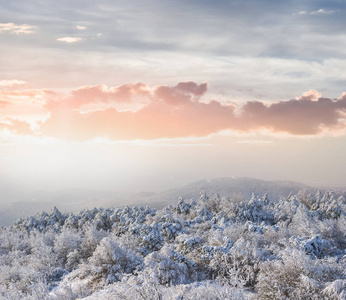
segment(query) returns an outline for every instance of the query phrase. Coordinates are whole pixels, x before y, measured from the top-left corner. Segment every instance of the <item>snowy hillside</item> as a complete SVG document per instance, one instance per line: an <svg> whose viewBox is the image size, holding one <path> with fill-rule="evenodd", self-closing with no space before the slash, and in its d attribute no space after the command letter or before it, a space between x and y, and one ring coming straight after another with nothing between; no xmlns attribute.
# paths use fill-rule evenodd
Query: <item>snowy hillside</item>
<svg viewBox="0 0 346 300"><path fill-rule="evenodd" d="M77 214L63 214L56 209L49 213L45 212L18 220L12 226L0 229L0 294L3 299L230 299L346 299L346 199L331 192L312 194L301 192L270 203L265 195L260 197L255 196L245 199L237 197L209 197L203 193L198 199L186 202L181 200L160 210L147 207L128 207L116 209L102 209L84 210Z"/></svg>

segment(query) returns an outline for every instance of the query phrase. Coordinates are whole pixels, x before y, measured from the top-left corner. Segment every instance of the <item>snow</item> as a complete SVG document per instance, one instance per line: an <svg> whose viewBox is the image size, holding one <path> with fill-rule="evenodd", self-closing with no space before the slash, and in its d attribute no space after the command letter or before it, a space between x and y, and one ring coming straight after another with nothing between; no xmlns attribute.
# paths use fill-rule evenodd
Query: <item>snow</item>
<svg viewBox="0 0 346 300"><path fill-rule="evenodd" d="M312 196L305 191L270 201L266 195L252 195L247 198L235 196L224 197L203 193L196 199L181 199L161 210L148 207L102 208L86 209L77 214L61 212L57 209L20 219L11 226L0 229L0 296L4 299L206 299L346 299L346 200L332 192Z"/></svg>

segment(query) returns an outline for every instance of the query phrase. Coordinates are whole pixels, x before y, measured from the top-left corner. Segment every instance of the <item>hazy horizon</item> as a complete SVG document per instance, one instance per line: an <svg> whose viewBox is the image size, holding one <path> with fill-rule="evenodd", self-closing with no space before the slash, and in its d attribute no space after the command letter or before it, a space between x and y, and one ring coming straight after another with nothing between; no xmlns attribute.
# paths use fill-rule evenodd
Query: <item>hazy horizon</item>
<svg viewBox="0 0 346 300"><path fill-rule="evenodd" d="M276 202L283 198L287 197L291 194L296 194L302 192L306 192L311 195L315 195L319 190L323 195L328 191L333 190L337 196L341 195L345 195L346 187L341 188L321 187L308 186L302 183L290 181L267 181L254 178L244 177L224 177L216 178L204 179L192 182L179 186L173 186L165 190L147 191L149 190L121 192L113 190L95 190L86 188L82 189L39 190L33 191L20 189L12 190L3 186L1 188L2 194L2 198L0 202L0 226L7 226L12 224L21 217L28 217L44 211L51 212L56 208L64 213L78 213L85 209L102 208L120 208L126 206L144 206L148 205L155 208L162 208L175 203L180 199L184 199L187 201L200 199L202 193L209 197L214 197L216 194L225 199L229 199L242 197L245 200L249 200L254 195L261 197L267 194L269 201Z"/></svg>

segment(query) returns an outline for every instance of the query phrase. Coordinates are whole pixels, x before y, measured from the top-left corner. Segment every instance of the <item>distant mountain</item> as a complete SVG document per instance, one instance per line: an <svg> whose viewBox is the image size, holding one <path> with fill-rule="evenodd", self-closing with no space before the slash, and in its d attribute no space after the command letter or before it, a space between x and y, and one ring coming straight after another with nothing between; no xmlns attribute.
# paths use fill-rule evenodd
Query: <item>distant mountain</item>
<svg viewBox="0 0 346 300"><path fill-rule="evenodd" d="M293 195L301 190L306 190L311 193L316 193L318 189L300 183L288 181L267 181L250 178L228 178L220 178L209 180L198 181L185 186L181 188L177 188L158 193L142 193L133 195L124 201L130 204L136 205L140 203L143 205L148 204L159 208L165 206L170 203L177 201L179 197L189 200L190 199L199 199L201 191L210 197L216 194L222 197L228 197L235 194L240 194L245 198L251 197L252 193L259 196L263 196L266 192L270 201L278 201L282 197L287 197L292 191Z"/></svg>
<svg viewBox="0 0 346 300"><path fill-rule="evenodd" d="M217 194L222 197L229 197L235 194L240 194L245 198L250 198L252 193L262 197L266 192L270 201L277 201L282 197L287 197L291 192L295 194L301 190L306 190L310 193L316 193L318 189L300 183L287 181L267 181L250 178L217 178L219 179L205 180L198 181L179 188L171 189L159 193L151 192L143 192L129 196L112 191L81 189L68 189L51 192L45 191L39 191L32 193L22 194L17 198L12 195L8 202L0 202L0 226L6 226L12 224L16 219L43 211L51 211L55 206L63 212L78 212L86 208L91 209L94 207L123 207L127 205L148 205L158 208L162 208L170 204L178 201L179 197L187 200L199 198L201 193L205 193L207 196L211 197ZM339 188L340 193L346 189Z"/></svg>

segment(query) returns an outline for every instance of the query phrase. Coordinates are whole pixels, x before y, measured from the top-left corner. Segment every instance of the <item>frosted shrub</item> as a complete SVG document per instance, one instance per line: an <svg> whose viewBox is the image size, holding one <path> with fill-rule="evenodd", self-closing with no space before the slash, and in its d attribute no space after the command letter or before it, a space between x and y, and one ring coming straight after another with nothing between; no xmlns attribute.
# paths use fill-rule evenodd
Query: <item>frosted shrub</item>
<svg viewBox="0 0 346 300"><path fill-rule="evenodd" d="M270 224L272 224L274 220L274 216L268 206L269 202L266 195L261 198L256 197L254 193L249 201L241 201L238 205L234 206L230 215L238 222L244 223L242 222L250 221L255 223L259 223L264 222Z"/></svg>
<svg viewBox="0 0 346 300"><path fill-rule="evenodd" d="M231 240L236 241L242 237L243 237L248 228L248 224L244 223L233 223L223 228L223 234L231 239Z"/></svg>
<svg viewBox="0 0 346 300"><path fill-rule="evenodd" d="M126 233L120 237L117 238L117 240L121 246L122 247L129 249L130 249L135 253L138 255L142 255L140 251L141 238L139 235L135 235L130 232L129 232L127 233Z"/></svg>
<svg viewBox="0 0 346 300"><path fill-rule="evenodd" d="M58 261L60 266L65 267L68 257L69 254L75 250L80 248L82 241L81 234L77 231L73 229L63 228L60 234L58 234L54 242L54 252L56 253Z"/></svg>
<svg viewBox="0 0 346 300"><path fill-rule="evenodd" d="M47 295L47 292L44 299L43 297L38 299L37 300L45 299L50 300L75 300L79 298L79 295L82 295L87 293L73 291L71 287L68 285L65 286L59 288L59 289L49 293L49 295Z"/></svg>
<svg viewBox="0 0 346 300"><path fill-rule="evenodd" d="M140 278L133 276L124 278L122 282L118 282L113 284L98 292L84 299L87 300L112 299L132 300L156 300L173 299L171 293L164 291L166 289L161 285L159 284L157 278L150 277L148 274L141 274Z"/></svg>
<svg viewBox="0 0 346 300"><path fill-rule="evenodd" d="M67 216L66 214L62 214L55 206L54 209L49 214L45 212L40 213L33 216L28 217L24 218L21 218L14 223L13 227L19 229L23 231L27 231L29 232L35 229L41 231L49 229L53 230L58 232L63 225Z"/></svg>
<svg viewBox="0 0 346 300"><path fill-rule="evenodd" d="M113 211L110 209L106 209L102 210L99 210L99 211L95 216L93 220L93 224L96 228L98 230L102 230L107 231L111 230L112 226L114 223L112 219L109 217L112 215Z"/></svg>
<svg viewBox="0 0 346 300"><path fill-rule="evenodd" d="M345 200L346 199L342 196L341 195L338 199L333 191L330 191L325 193L321 200L314 206L314 209L321 219L326 218L333 218L335 219L341 216L341 215L345 215L345 211L342 209L342 205Z"/></svg>
<svg viewBox="0 0 346 300"><path fill-rule="evenodd" d="M247 299L243 290L239 289L235 289L231 286L227 285L223 285L210 281L206 281L183 285L178 285L166 287L159 284L151 279L147 279L143 281L136 279L120 283L116 283L105 290L101 291L93 296L86 298L86 300L111 299L135 300L168 300L172 299L181 300L194 300L198 299L203 300L222 300L226 299L231 300L243 300Z"/></svg>
<svg viewBox="0 0 346 300"><path fill-rule="evenodd" d="M50 275L54 267L49 265L44 258L41 262L37 256L29 257L26 252L18 251L13 251L8 254L0 257L0 299L19 299L27 297L34 293L34 289L40 287L45 289L43 290L48 290L49 286L47 284L50 279ZM31 298L35 300L40 298Z"/></svg>
<svg viewBox="0 0 346 300"><path fill-rule="evenodd" d="M231 285L224 284L220 284L215 282L209 281L205 281L203 282L195 283L188 285L172 287L171 290L172 298L169 299L193 300L197 299L204 300L221 300L225 299L234 300L243 300L247 299L244 292L243 288L236 288Z"/></svg>
<svg viewBox="0 0 346 300"><path fill-rule="evenodd" d="M105 278L107 283L118 281L121 279L123 273L127 274L133 272L142 262L141 258L132 254L119 246L117 242L108 237L101 240L100 245L96 249L89 261L91 266L93 267L93 271L100 274Z"/></svg>
<svg viewBox="0 0 346 300"><path fill-rule="evenodd" d="M187 264L183 260L185 259L174 252L174 250L169 247L165 247L159 252L155 251L147 256L144 261L145 269L144 273L149 275L153 278L157 278L159 283L162 285L167 285L185 283L189 282L189 272Z"/></svg>
<svg viewBox="0 0 346 300"><path fill-rule="evenodd" d="M245 286L254 287L257 281L257 276L260 269L260 263L269 259L271 259L271 251L264 246L260 247L262 240L257 238L256 234L254 235L250 235L247 240L243 237L236 241L233 246L228 253L231 254L227 257L229 266L234 265L235 270L237 270L239 276L244 282Z"/></svg>
<svg viewBox="0 0 346 300"><path fill-rule="evenodd" d="M336 224L333 238L334 238L335 241L337 246L341 249L346 249L346 216L344 215L343 214L336 222Z"/></svg>
<svg viewBox="0 0 346 300"><path fill-rule="evenodd" d="M326 285L326 286L323 291L323 296L327 297L328 299L335 300L341 300L346 298L346 279L340 280L342 279L338 279Z"/></svg>
<svg viewBox="0 0 346 300"><path fill-rule="evenodd" d="M78 265L79 263L86 262L88 258L90 258L99 244L102 239L108 235L106 232L96 230L95 226L91 225L87 225L82 232L81 244L79 240L79 246L72 251L68 253L66 266L68 269L72 269Z"/></svg>
<svg viewBox="0 0 346 300"><path fill-rule="evenodd" d="M303 251L307 254L317 257L321 257L323 254L324 250L326 250L331 246L329 242L326 240L322 239L321 235L317 235L311 238L305 237L300 238L295 236L293 236L289 239L289 243L299 249Z"/></svg>
<svg viewBox="0 0 346 300"><path fill-rule="evenodd" d="M0 267L0 273L1 275L0 280L0 284L2 292L8 291L13 293L16 292L23 294L30 292L30 285L38 279L36 274L26 266L24 265L22 259L20 262L9 265L5 265Z"/></svg>
<svg viewBox="0 0 346 300"><path fill-rule="evenodd" d="M300 203L306 206L309 210L314 209L316 208L316 204L320 201L320 192L318 191L314 198L309 192L308 194L307 190L302 190L297 193L296 198Z"/></svg>
<svg viewBox="0 0 346 300"><path fill-rule="evenodd" d="M181 245L179 246L181 253L186 254L202 246L203 242L203 240L199 237L190 237L184 236L180 238Z"/></svg>
<svg viewBox="0 0 346 300"><path fill-rule="evenodd" d="M144 225L148 225L149 224L144 224L149 218L155 216L156 211L148 206L146 208L142 207L136 208L125 207L124 209L117 209L114 214L109 217L113 220L112 231L116 236L120 237L125 234L130 233L134 235L140 235L140 232Z"/></svg>
<svg viewBox="0 0 346 300"><path fill-rule="evenodd" d="M217 194L210 198L205 196L207 195L203 194L202 194L199 200L200 204L202 202L204 207L209 211L215 214L219 213L222 209L222 202L226 200L225 199L221 199L221 197Z"/></svg>
<svg viewBox="0 0 346 300"><path fill-rule="evenodd" d="M7 228L0 228L0 255L3 255L15 250L28 251L29 247L28 242L28 236L26 232L24 232L20 233L16 231L9 227Z"/></svg>
<svg viewBox="0 0 346 300"><path fill-rule="evenodd" d="M175 239L182 230L182 226L178 219L173 221L175 222L165 222L160 224L162 229L161 232L162 232L162 236L168 241L171 241Z"/></svg>
<svg viewBox="0 0 346 300"><path fill-rule="evenodd" d="M260 264L260 271L256 287L258 291L258 297L261 299L282 299L286 298L299 299L322 299L322 291L328 282L345 278L346 261L342 260L338 261L336 258L314 259L307 255L302 251L295 249L290 249L287 251L283 252L282 259L267 261Z"/></svg>
<svg viewBox="0 0 346 300"><path fill-rule="evenodd" d="M297 193L296 197L299 202L303 204L311 211L320 219L338 219L341 215L345 215L345 211L342 207L344 206L345 200L344 196L342 195L338 197L336 195L333 191L327 191L322 197L320 191L313 197L305 191Z"/></svg>
<svg viewBox="0 0 346 300"><path fill-rule="evenodd" d="M290 222L287 227L289 230L291 235L303 235L307 236L316 235L318 232L316 221L313 216L313 215L304 205L300 204L296 209L295 213L292 217Z"/></svg>
<svg viewBox="0 0 346 300"><path fill-rule="evenodd" d="M83 290L87 294L100 288L105 285L121 280L124 275L132 273L137 269L140 269L143 261L141 257L132 254L132 252L120 247L116 241L108 237L104 237L94 252L88 263L81 264L78 269L72 272L64 278L62 287L66 287L72 280L80 283L72 290L75 292L79 289Z"/></svg>
<svg viewBox="0 0 346 300"><path fill-rule="evenodd" d="M26 266L28 266L31 271L35 272L41 276L45 279L49 277L53 269L58 266L58 258L56 253L54 250L54 244L55 232L51 229L41 232L35 229L30 232L29 240L30 246L30 254L24 258L28 259L27 260Z"/></svg>
<svg viewBox="0 0 346 300"><path fill-rule="evenodd" d="M299 286L302 285L301 281L303 278L305 283L309 280L305 277L307 272L303 272L308 268L307 264L308 260L295 249L291 258L287 253L282 260L267 261L261 264L257 287L259 299L284 299L288 298L299 299L297 294L295 293Z"/></svg>
<svg viewBox="0 0 346 300"><path fill-rule="evenodd" d="M219 246L212 246L206 245L201 248L202 256L201 255L201 260L208 262L214 259L214 256L219 254L220 253L224 253L229 254L230 252L230 250L234 243L233 241L226 237L224 237L223 240L223 244Z"/></svg>
<svg viewBox="0 0 346 300"><path fill-rule="evenodd" d="M191 210L192 205L187 203L181 198L180 198L177 204L173 209L173 211L174 211L178 214L186 215L190 213L190 208Z"/></svg>
<svg viewBox="0 0 346 300"><path fill-rule="evenodd" d="M163 246L164 242L164 240L160 232L162 228L158 223L154 222L151 226L144 224L140 229L140 235L141 239L140 246L140 252L145 256L150 253L154 251L158 251Z"/></svg>
<svg viewBox="0 0 346 300"><path fill-rule="evenodd" d="M280 201L274 205L274 220L275 224L280 223L286 227L292 222L293 217L296 213L299 206L299 202L294 195L289 195L288 197L284 199L280 199Z"/></svg>

